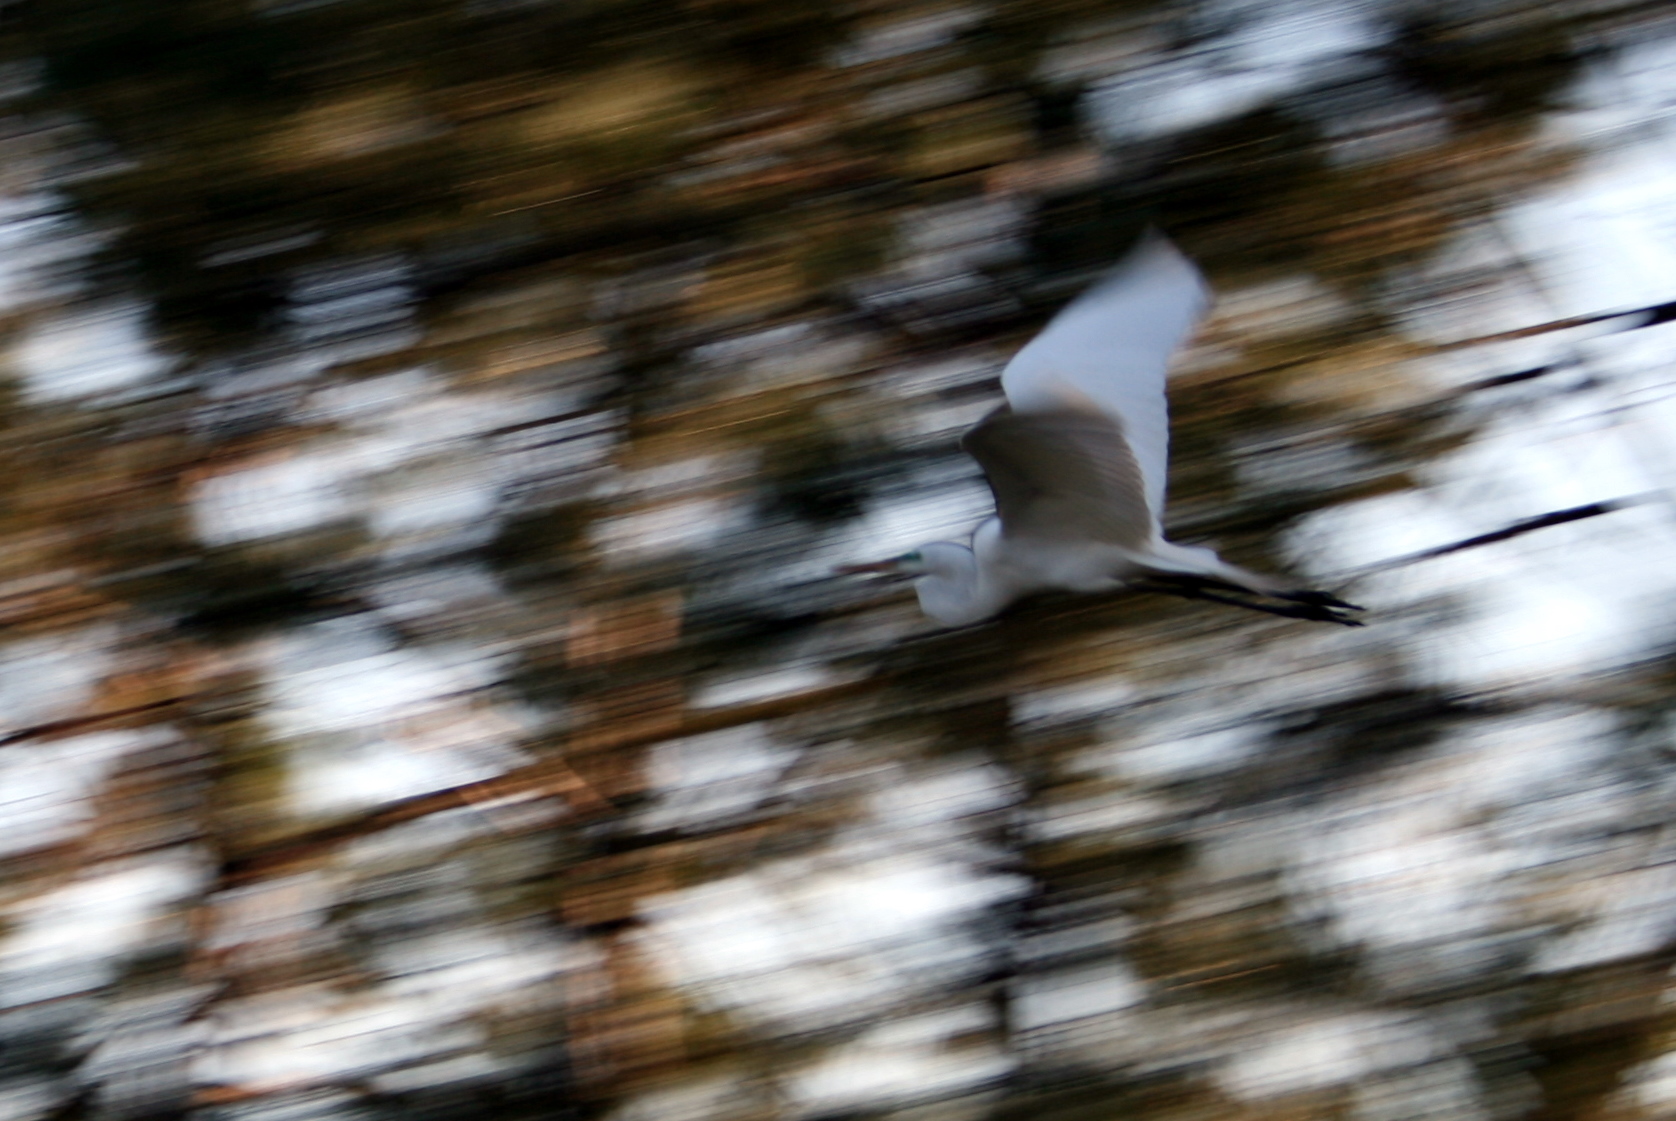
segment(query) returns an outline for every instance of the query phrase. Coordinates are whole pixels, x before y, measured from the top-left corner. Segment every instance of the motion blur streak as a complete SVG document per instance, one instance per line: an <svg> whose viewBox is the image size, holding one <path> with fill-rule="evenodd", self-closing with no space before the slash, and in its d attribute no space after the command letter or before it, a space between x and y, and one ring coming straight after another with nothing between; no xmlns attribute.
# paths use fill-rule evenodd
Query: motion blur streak
<svg viewBox="0 0 1676 1121"><path fill-rule="evenodd" d="M58 0L0 5L0 458L0 1114L23 1121L611 1118L615 1121L1654 1120L1676 1109L1673 639L1673 324L1608 315L1676 300L1676 32L1659 6L1592 2L755 0ZM956 439L998 402L1004 362L1152 224L1204 267L1217 302L1171 370L1170 535L1261 571L1289 572L1369 607L1359 632L1141 595L1036 597L981 626L944 632L923 620L907 587L832 574L976 524L991 497Z"/></svg>

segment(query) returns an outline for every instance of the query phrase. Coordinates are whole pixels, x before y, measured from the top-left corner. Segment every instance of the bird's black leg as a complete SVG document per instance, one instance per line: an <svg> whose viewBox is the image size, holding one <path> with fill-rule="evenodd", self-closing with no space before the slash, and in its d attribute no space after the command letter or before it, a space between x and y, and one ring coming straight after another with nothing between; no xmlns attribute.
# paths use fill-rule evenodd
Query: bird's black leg
<svg viewBox="0 0 1676 1121"><path fill-rule="evenodd" d="M1247 589L1218 579L1180 574L1152 574L1146 580L1130 582L1135 589L1236 606L1277 616L1333 623L1348 626L1363 626L1362 621L1342 613L1347 610L1362 610L1323 593L1303 592L1274 597L1291 601L1286 604L1266 603L1224 594L1224 590L1239 593L1248 593Z"/></svg>
<svg viewBox="0 0 1676 1121"><path fill-rule="evenodd" d="M1349 603L1327 593L1316 590L1302 589L1292 591L1272 593L1275 597L1303 604L1318 606L1350 611L1361 611L1366 610L1361 606Z"/></svg>
<svg viewBox="0 0 1676 1121"><path fill-rule="evenodd" d="M1146 578L1148 587L1154 590L1164 590L1162 586L1177 588L1199 589L1214 588L1226 591L1246 593L1250 594L1250 590L1232 582L1215 577L1206 575L1166 572L1148 572Z"/></svg>
<svg viewBox="0 0 1676 1121"><path fill-rule="evenodd" d="M1151 581L1185 587L1200 588L1211 588L1248 595L1264 595L1306 605L1332 608L1347 611L1363 611L1363 607L1342 600L1330 594L1318 590L1306 589L1266 592L1259 592L1240 584L1209 575L1153 572L1148 577Z"/></svg>

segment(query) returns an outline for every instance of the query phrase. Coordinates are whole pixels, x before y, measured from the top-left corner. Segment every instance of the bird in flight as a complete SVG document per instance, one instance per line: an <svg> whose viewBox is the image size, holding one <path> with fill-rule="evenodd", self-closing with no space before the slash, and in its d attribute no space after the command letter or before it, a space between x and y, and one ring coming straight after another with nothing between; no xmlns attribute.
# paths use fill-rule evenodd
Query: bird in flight
<svg viewBox="0 0 1676 1121"><path fill-rule="evenodd" d="M1167 472L1168 422L1165 387L1167 365L1206 308L1210 294L1198 268L1159 232L1149 230L1119 266L1063 310L1005 366L1001 377L1006 402L964 435L961 446L979 462L995 498L996 514L976 527L968 544L935 542L885 562L847 566L840 571L911 575L924 613L944 626L963 626L990 618L1024 595L1051 590L1094 592L1129 587L1233 604L1275 614L1357 626L1357 607L1323 592L1302 589L1225 562L1211 549L1166 541L1161 524Z"/></svg>

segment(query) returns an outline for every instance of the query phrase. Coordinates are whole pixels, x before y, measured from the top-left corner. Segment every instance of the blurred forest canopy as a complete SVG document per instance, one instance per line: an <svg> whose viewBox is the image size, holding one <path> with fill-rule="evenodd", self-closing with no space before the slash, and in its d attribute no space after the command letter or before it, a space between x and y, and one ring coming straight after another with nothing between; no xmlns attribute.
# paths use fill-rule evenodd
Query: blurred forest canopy
<svg viewBox="0 0 1676 1121"><path fill-rule="evenodd" d="M419 294L442 300L523 267L608 272L643 256L779 253L787 258L783 312L879 265L893 207L971 197L980 173L1087 145L1076 111L1081 75L1056 73L1042 56L1082 23L1150 22L1187 41L1228 31L1215 23L1252 15L1102 2L908 8L818 3L282 3L69 1L9 4L12 53L45 69L25 111L78 133L73 154L98 169L72 190L78 211L121 230L93 269L103 285L145 285L163 328L190 352L225 350L283 315L286 271L344 254L412 253ZM1494 206L1490 184L1419 193L1417 177L1447 175L1445 167L1329 168L1314 142L1370 99L1427 93L1442 97L1461 144L1493 137L1512 144L1567 84L1585 53L1576 36L1614 17L1554 6L1471 17L1416 8L1380 14L1397 26L1375 52L1399 90L1371 88L1365 73L1311 92L1317 104L1263 105L1173 139L1167 163L1051 188L1038 240L1059 255L1036 266L1107 261L1122 244L1103 224L1148 207L1218 249L1300 257L1328 252L1339 273L1351 277L1431 246L1451 222ZM284 247L284 230L307 230L309 244ZM236 246L275 248L227 261Z"/></svg>
<svg viewBox="0 0 1676 1121"><path fill-rule="evenodd" d="M17 1119L603 1117L629 1121L1543 1118L1640 1121L1674 1110L1672 821L1669 328L1463 341L1676 298L1676 209L1667 204L1676 54L1667 6L1643 3L1027 0L0 0L0 424L0 1113ZM957 436L997 402L1000 363L1150 222L1167 229L1210 274L1220 301L1172 381L1171 534L1365 598L1376 624L1359 633L1138 595L1042 598L978 629L936 631L905 592L831 574L975 524L989 498ZM1601 514L1446 555L1445 545L1590 504Z"/></svg>

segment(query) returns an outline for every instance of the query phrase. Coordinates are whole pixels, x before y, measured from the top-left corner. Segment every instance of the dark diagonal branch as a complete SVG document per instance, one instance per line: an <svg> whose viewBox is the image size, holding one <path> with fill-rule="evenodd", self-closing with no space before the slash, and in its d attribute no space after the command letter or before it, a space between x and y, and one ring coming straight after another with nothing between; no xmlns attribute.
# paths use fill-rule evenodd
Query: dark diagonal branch
<svg viewBox="0 0 1676 1121"><path fill-rule="evenodd" d="M1458 541L1408 554L1370 565L1359 571L1358 575L1394 568L1504 541L1543 529L1603 515L1650 501L1655 496L1641 495L1601 501L1551 512L1516 521L1502 528Z"/></svg>
<svg viewBox="0 0 1676 1121"><path fill-rule="evenodd" d="M1623 332L1676 321L1676 300L1629 310L1597 313L1554 320L1521 328L1437 344L1427 348L1430 352L1445 352L1498 342L1515 340L1568 329L1621 319L1635 321L1623 323L1618 329Z"/></svg>

